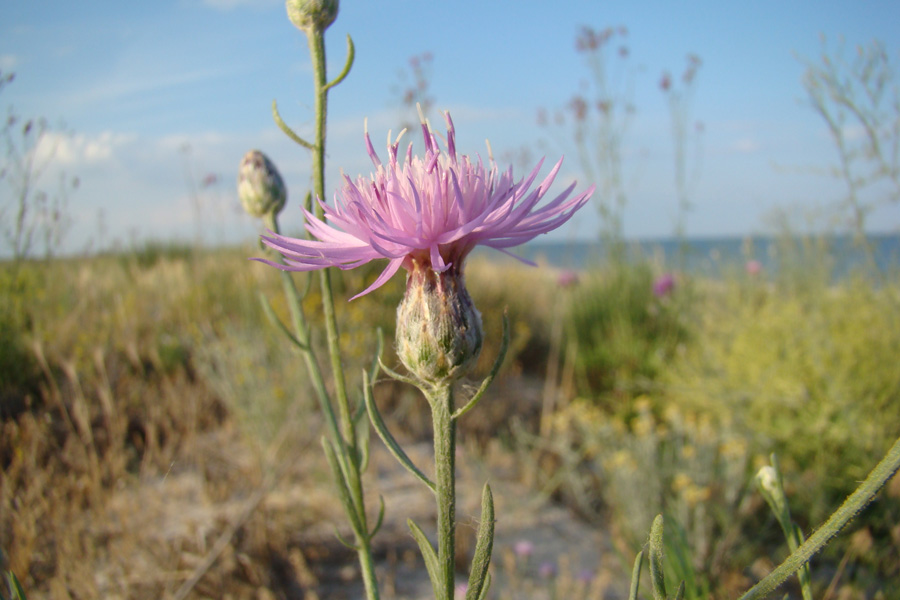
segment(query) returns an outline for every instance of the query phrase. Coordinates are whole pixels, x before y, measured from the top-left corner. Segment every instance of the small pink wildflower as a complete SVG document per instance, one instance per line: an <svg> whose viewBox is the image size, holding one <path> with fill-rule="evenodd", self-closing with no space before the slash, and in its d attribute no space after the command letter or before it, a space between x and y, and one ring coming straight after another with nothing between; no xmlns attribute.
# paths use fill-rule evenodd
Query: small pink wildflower
<svg viewBox="0 0 900 600"><path fill-rule="evenodd" d="M675 287L675 279L673 275L668 273L662 275L654 282L653 289L654 296L663 297L671 293Z"/></svg>
<svg viewBox="0 0 900 600"><path fill-rule="evenodd" d="M309 271L333 266L350 269L380 258L388 259L387 266L373 284L353 298L364 295L383 285L402 267L410 271L427 269L440 274L452 268L461 273L463 261L476 245L485 245L502 251L529 241L560 226L588 201L594 186L570 198L575 187L574 183L553 200L537 208L560 170L562 158L535 190L530 191L543 160L522 180L515 183L511 168L501 173L493 162L488 168L480 160L456 153L454 124L447 112L446 150L439 149L437 137L424 122L422 128L425 144L424 157L414 156L410 144L404 160L398 160L399 140L388 144L388 162L384 165L377 155L366 132L365 142L376 171L368 178L360 176L354 183L347 175L333 207L321 202L325 216L324 222L306 210L306 229L315 239L296 239L272 233L262 238L264 243L281 253L287 263L283 265L263 259L267 264L290 271Z"/></svg>
<svg viewBox="0 0 900 600"><path fill-rule="evenodd" d="M757 260L748 260L745 266L746 271L749 275L754 276L758 275L762 270L762 264Z"/></svg>
<svg viewBox="0 0 900 600"><path fill-rule="evenodd" d="M538 573L541 578L546 579L554 578L557 574L557 568L555 564L551 562L543 562L539 567Z"/></svg>
<svg viewBox="0 0 900 600"><path fill-rule="evenodd" d="M515 555L521 558L528 558L533 554L534 550L534 544L530 540L526 540L522 539L515 543L513 549Z"/></svg>
<svg viewBox="0 0 900 600"><path fill-rule="evenodd" d="M578 284L580 280L578 273L573 270L562 270L557 277L557 285L561 288L567 288L572 287Z"/></svg>

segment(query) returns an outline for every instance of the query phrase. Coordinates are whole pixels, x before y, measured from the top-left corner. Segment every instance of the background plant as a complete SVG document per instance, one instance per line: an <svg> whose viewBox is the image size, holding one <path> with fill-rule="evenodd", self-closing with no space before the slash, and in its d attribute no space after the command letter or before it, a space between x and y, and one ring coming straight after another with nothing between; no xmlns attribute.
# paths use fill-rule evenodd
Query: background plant
<svg viewBox="0 0 900 600"><path fill-rule="evenodd" d="M896 80L896 73L885 45L877 39L848 53L842 39L833 51L822 37L823 51L820 61L805 60L806 68L803 83L809 105L825 122L839 162L828 172L845 185L845 194L834 215L852 231L858 244L866 244L868 216L875 209L900 202L900 89Z"/></svg>
<svg viewBox="0 0 900 600"><path fill-rule="evenodd" d="M61 246L63 239L71 224L67 209L68 195L78 187L78 177L69 177L64 173L59 174L55 189L47 189L43 181L48 170L54 165L60 137L65 135L65 131L58 132L52 129L44 117L22 119L11 107L0 135L4 148L3 162L0 166L0 179L5 185L6 192L0 205L0 228L7 250L15 262L33 255L35 243L41 243L45 257L49 257ZM13 81L13 74L0 74L4 86Z"/></svg>

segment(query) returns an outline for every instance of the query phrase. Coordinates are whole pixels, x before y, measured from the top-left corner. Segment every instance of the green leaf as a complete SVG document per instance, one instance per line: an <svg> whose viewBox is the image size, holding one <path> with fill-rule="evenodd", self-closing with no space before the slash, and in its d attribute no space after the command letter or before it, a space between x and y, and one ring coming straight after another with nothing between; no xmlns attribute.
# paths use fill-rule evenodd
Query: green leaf
<svg viewBox="0 0 900 600"><path fill-rule="evenodd" d="M638 596L640 580L640 576L642 568L643 550L641 550L637 555L634 562L630 590L628 600L637 600Z"/></svg>
<svg viewBox="0 0 900 600"><path fill-rule="evenodd" d="M322 444L326 457L328 463L332 471L335 484L339 498L344 507L345 511L350 519L352 527L357 534L365 535L358 515L352 501L350 492L346 482L343 469L341 467L339 458L331 444L327 438L323 436L322 440Z"/></svg>
<svg viewBox="0 0 900 600"><path fill-rule="evenodd" d="M483 589L487 580L493 545L495 515L492 494L489 484L485 484L483 489L481 511L481 520L477 534L476 546L471 568L466 596L466 600L477 600L483 596Z"/></svg>
<svg viewBox="0 0 900 600"><path fill-rule="evenodd" d="M438 559L435 550L420 527L410 519L406 520L412 533L418 544L426 566L436 597L441 597L442 584Z"/></svg>
<svg viewBox="0 0 900 600"><path fill-rule="evenodd" d="M476 406L499 371L505 358L509 345L510 338L509 333L508 314L504 310L503 319L503 334L501 346L497 357L491 370L469 402L454 413L452 417L455 420L462 416Z"/></svg>
<svg viewBox="0 0 900 600"><path fill-rule="evenodd" d="M387 428L375 404L370 383L369 384L368 374L364 370L363 375L364 399L372 424L376 431L391 453L401 464L434 492L436 489L435 484L426 477L414 464L395 440Z"/></svg>
<svg viewBox="0 0 900 600"><path fill-rule="evenodd" d="M654 520L651 529L649 541L649 560L652 588L654 600L666 600L667 596L665 583L663 563L664 547L663 537L664 523L663 517L660 513Z"/></svg>
<svg viewBox="0 0 900 600"><path fill-rule="evenodd" d="M326 91L342 82L350 72L355 58L355 48L352 40L348 33L347 37L348 55L342 72L333 80L324 86L323 90Z"/></svg>
<svg viewBox="0 0 900 600"><path fill-rule="evenodd" d="M274 312L268 299L261 291L259 296L262 307L265 314L272 324L282 331L282 332L300 351L308 351L309 347L301 342L296 336L294 336Z"/></svg>
<svg viewBox="0 0 900 600"><path fill-rule="evenodd" d="M490 588L491 583L492 579L489 572L486 577L485 581L480 594L477 600L485 600L485 599Z"/></svg>
<svg viewBox="0 0 900 600"><path fill-rule="evenodd" d="M300 137L282 120L277 108L277 102L273 99L272 108L273 118L275 121L277 126L292 140L302 146L310 150L315 150L316 146Z"/></svg>

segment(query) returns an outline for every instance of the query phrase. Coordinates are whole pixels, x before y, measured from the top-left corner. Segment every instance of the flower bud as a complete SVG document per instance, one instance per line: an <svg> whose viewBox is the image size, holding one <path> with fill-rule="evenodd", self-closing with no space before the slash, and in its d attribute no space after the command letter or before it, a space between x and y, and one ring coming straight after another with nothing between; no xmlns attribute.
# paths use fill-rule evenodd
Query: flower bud
<svg viewBox="0 0 900 600"><path fill-rule="evenodd" d="M238 175L238 195L242 205L246 212L254 217L260 218L270 213L277 215L285 205L287 194L286 188L280 175L273 163L261 152L254 149L245 154L241 162Z"/></svg>
<svg viewBox="0 0 900 600"><path fill-rule="evenodd" d="M475 307L465 287L462 274L457 266L453 265L444 272L436 272L429 266L425 266L415 263L408 276L406 293L398 308L396 338L399 357L408 370L421 380L432 384L442 382L452 381L463 376L476 362L482 347L483 339L481 316Z"/></svg>
<svg viewBox="0 0 900 600"><path fill-rule="evenodd" d="M290 20L296 27L305 32L309 32L314 28L324 31L334 22L338 14L339 0L286 0L287 13Z"/></svg>
<svg viewBox="0 0 900 600"><path fill-rule="evenodd" d="M780 521L787 513L788 509L787 500L780 479L778 472L773 466L765 465L758 470L756 477L756 482L763 496L770 506Z"/></svg>

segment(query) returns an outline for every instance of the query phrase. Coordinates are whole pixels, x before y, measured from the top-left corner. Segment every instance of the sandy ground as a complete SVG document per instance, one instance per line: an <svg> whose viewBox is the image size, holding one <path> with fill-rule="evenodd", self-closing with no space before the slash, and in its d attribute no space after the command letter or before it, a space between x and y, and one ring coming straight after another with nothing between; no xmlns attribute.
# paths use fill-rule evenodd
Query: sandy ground
<svg viewBox="0 0 900 600"><path fill-rule="evenodd" d="M158 597L177 598L215 597L214 578L241 570L248 585L231 598L302 598L336 600L364 598L355 555L336 540L335 529L350 540L350 532L330 486L322 477L320 448L311 446L271 488L249 487L244 494L224 493L220 498L207 482L210 475L186 466L115 493L97 530L109 548L110 559L96 569L95 578L102 598ZM477 459L462 449L458 462L459 562L467 563L473 547L483 483L490 482L494 494L497 520L493 558L494 584L489 598L625 598L628 576L604 535L565 509L515 481L511 458ZM366 477L366 492L372 515L377 514L378 497L383 496L386 508L384 525L374 541L378 576L384 600L424 600L433 597L427 575L405 521L409 516L430 535L434 532L434 501L432 493L390 456L378 439L373 439L371 461ZM289 549L269 565L241 552L240 547L269 545ZM431 471L432 455L430 443L403 445L410 457L426 474ZM273 570L282 574L274 592L263 585L253 592L253 581L265 582ZM209 443L214 447L227 446L226 432L218 432ZM236 469L234 464L222 466L239 474L253 468L250 464ZM268 538L254 545L246 541L256 535Z"/></svg>

